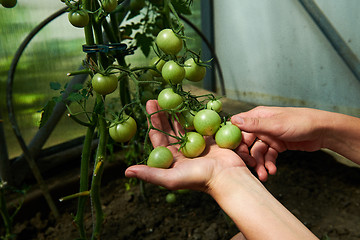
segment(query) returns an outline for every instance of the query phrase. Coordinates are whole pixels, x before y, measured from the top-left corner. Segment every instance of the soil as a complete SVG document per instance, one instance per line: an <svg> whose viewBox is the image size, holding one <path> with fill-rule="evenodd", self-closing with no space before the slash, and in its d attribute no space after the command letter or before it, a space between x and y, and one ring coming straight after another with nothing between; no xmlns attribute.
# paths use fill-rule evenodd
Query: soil
<svg viewBox="0 0 360 240"><path fill-rule="evenodd" d="M103 173L112 177L104 181L104 186L102 190L102 199L103 207L106 218L103 228L101 239L111 240L116 239L208 239L229 239L239 231L236 227L210 196L200 192L190 191L183 193L175 192L177 200L173 203L166 202L166 195L171 192L150 184L145 184L146 200L140 193L140 184L134 185L128 191L125 186L130 181L123 177L124 165L120 164L119 168L111 167L111 171ZM312 153L294 152L286 152L280 155L277 162L278 172L264 184L269 191L296 216L313 232L320 238L335 240L351 240L360 239L360 168L352 168L339 163L326 153L320 151ZM70 200L59 204L61 212L61 218L56 222L46 210L46 205L38 199L31 204L25 204L18 214L24 218L27 209L33 210L29 217L17 220L15 231L19 240L43 239L52 240L75 239L79 236L72 222L72 214L76 213L76 200ZM91 216L89 213L86 217L86 229L91 233ZM74 191L78 186L76 182L66 185L63 189ZM64 175L62 179L66 179L69 175Z"/></svg>

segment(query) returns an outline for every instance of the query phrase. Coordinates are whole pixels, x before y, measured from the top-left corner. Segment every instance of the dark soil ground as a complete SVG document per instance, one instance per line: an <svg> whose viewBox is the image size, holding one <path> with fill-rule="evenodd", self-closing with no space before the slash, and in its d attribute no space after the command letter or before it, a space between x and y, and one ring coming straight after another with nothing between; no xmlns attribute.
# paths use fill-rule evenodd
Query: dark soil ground
<svg viewBox="0 0 360 240"><path fill-rule="evenodd" d="M147 200L141 198L139 185L133 186L128 190L124 187L129 180L122 177L125 168L121 167L105 173L110 180L104 180L103 197L103 207L106 218L101 239L111 240L116 239L208 239L229 239L238 232L237 228L218 206L214 200L204 193L191 191L186 193L175 192L177 198L175 203L167 203L165 198L169 191L150 184L145 184ZM286 152L280 155L277 163L278 171L276 175L271 177L265 184L271 193L321 239L360 240L360 169L348 167L338 163L332 157L320 151L315 153L291 152ZM50 240L61 240L76 239L78 235L76 230L72 223L72 216L75 212L76 200L72 200L59 204L62 213L61 217L57 222L45 211L40 209L47 209L46 205L39 200L32 204L24 205L23 209L19 212L19 216L25 216L26 208L30 208L35 211L27 218L17 222L15 228L19 240L45 239ZM91 233L91 216L87 214L86 221L87 230ZM76 192L77 182L69 186L63 188ZM63 179L69 177L64 174Z"/></svg>

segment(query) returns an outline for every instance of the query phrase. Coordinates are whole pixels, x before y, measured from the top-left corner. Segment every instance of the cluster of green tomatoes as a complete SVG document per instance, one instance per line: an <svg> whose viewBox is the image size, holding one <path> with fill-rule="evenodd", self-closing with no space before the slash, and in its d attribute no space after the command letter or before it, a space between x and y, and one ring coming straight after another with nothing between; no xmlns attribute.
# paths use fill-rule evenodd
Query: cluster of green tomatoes
<svg viewBox="0 0 360 240"><path fill-rule="evenodd" d="M158 104L162 110L167 112L173 121L178 121L184 129L185 134L181 136L171 136L179 140L180 150L185 157L192 158L200 156L204 151L206 147L204 136L214 136L218 146L222 148L234 149L239 146L242 139L242 133L238 127L225 120L223 121L219 114L222 110L222 102L211 94L212 98L206 95L207 99L201 101L198 99L205 96L194 96L182 90L182 83L184 79L194 82L202 81L206 73L206 67L196 56L180 60L176 56L183 48L183 40L171 29L164 29L156 36L156 44L163 54L152 59L150 63L152 67L146 72L139 76L145 79L144 75L155 78L161 78L166 87L161 90L157 97ZM137 128L136 121L130 116L123 114L121 120L111 124L109 128L109 135L116 142L122 143L127 142L135 135ZM104 75L100 73L96 73L91 80L93 90L102 95L106 95L115 91L118 85L118 79L114 74ZM170 167L173 161L173 156L170 150L165 147L159 146L152 150L147 161L147 165L152 167L165 168Z"/></svg>
<svg viewBox="0 0 360 240"><path fill-rule="evenodd" d="M215 136L215 140L219 147L233 149L238 147L242 139L242 134L240 129L229 121L222 122L222 119L219 114L222 110L222 101L213 97L203 101L199 101L197 96L193 96L189 93L182 91L181 84L184 78L185 79L195 82L201 81L204 77L206 73L206 69L197 58L189 58L182 65L173 60L164 61L159 59L155 62L156 68L160 71L165 82L172 86L162 90L159 94L157 98L160 108L167 112L183 126L185 133L179 140L180 147L179 149L185 157L193 158L201 155L206 147L204 136ZM158 35L156 39L157 46L166 54L171 55L175 55L179 53L183 46L183 41L170 29L164 29ZM170 167L173 161L173 156L170 150L166 147L158 146L150 154L146 165L153 167L166 168Z"/></svg>
<svg viewBox="0 0 360 240"><path fill-rule="evenodd" d="M178 121L184 129L185 134L180 136L171 136L178 139L179 149L185 157L193 158L201 155L204 151L206 147L204 136L215 136L215 140L219 147L231 149L238 147L242 139L242 133L238 127L225 120L223 121L219 114L222 110L222 102L214 97L204 96L208 98L204 100L199 100L202 96L194 96L189 92L182 91L182 83L184 79L194 82L200 81L205 77L206 71L206 65L200 61L200 57L194 53L190 58L176 56L183 48L184 42L181 36L176 33L171 29L164 29L156 36L156 45L160 53L151 60L149 69L137 78L150 79L160 78L163 86L167 86L158 93L157 100L162 112L165 111L171 116L172 121ZM121 143L128 142L135 134L137 130L137 124L133 117L122 113L121 119L111 124L109 128L109 135L116 142ZM104 95L110 94L116 90L118 85L118 77L114 74L103 74L99 72L93 75L91 82L92 89L99 94ZM147 165L152 167L165 168L170 167L173 161L173 156L171 152L168 148L159 146L152 150L147 161Z"/></svg>

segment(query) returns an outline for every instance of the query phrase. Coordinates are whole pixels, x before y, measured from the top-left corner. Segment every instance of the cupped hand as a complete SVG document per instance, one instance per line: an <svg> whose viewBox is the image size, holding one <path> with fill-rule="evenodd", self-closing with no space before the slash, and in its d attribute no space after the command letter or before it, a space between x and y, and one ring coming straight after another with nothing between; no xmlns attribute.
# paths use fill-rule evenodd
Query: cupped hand
<svg viewBox="0 0 360 240"><path fill-rule="evenodd" d="M207 192L211 186L211 182L222 172L232 168L246 167L240 156L231 150L218 147L212 136L205 137L206 143L206 147L203 153L198 158L186 158L179 150L179 145L169 145L178 141L176 139L157 130L152 129L149 134L152 143L154 147L161 146L165 146L170 149L174 157L174 162L169 169L164 169L149 167L145 165L135 165L128 168L125 172L126 177L135 177L154 184L160 185L172 190L179 189L190 189L203 191ZM178 135L178 131L183 132L180 125L176 120L171 126L166 112L162 111L158 112L160 108L156 100L149 100L146 105L147 113L152 114L151 119L152 126L171 135Z"/></svg>
<svg viewBox="0 0 360 240"><path fill-rule="evenodd" d="M322 146L322 138L323 134L320 123L326 112L318 110L305 108L277 107L257 107L249 111L235 115L231 118L231 122L239 127L243 133L243 140L241 144L236 150L239 155L244 158L247 164L255 169L261 181L266 181L269 174L276 174L276 159L279 153L288 150L314 151L319 150Z"/></svg>

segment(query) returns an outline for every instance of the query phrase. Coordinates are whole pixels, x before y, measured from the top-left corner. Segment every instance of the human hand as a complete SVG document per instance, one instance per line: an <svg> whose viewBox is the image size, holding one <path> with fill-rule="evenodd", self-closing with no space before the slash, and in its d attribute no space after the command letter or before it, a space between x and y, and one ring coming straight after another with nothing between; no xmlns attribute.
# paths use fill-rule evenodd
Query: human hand
<svg viewBox="0 0 360 240"><path fill-rule="evenodd" d="M215 180L218 175L233 168L246 168L246 166L238 154L231 150L218 147L212 136L205 137L206 143L206 147L203 153L198 158L186 158L178 149L179 145L168 145L178 141L170 136L156 130L151 130L149 134L152 143L154 147L161 146L165 146L170 149L174 157L174 162L169 169L152 168L145 165L135 165L128 168L125 172L126 177L136 177L151 183L163 186L171 190L180 189L189 189L198 190L206 192L211 188L211 182ZM182 129L180 125L176 120L172 127L168 120L167 113L163 112L159 112L151 116L152 125L156 128L173 135L178 135L178 131ZM158 103L154 99L147 102L146 108L148 113L151 114L160 110Z"/></svg>
<svg viewBox="0 0 360 240"><path fill-rule="evenodd" d="M254 167L261 181L266 181L269 174L276 174L276 166L275 164L278 153L288 150L315 151L321 149L323 142L323 130L321 125L329 113L324 111L306 108L276 107L257 107L249 111L235 115L231 118L231 122L242 130L243 136L243 141L236 151L246 162L249 166Z"/></svg>

